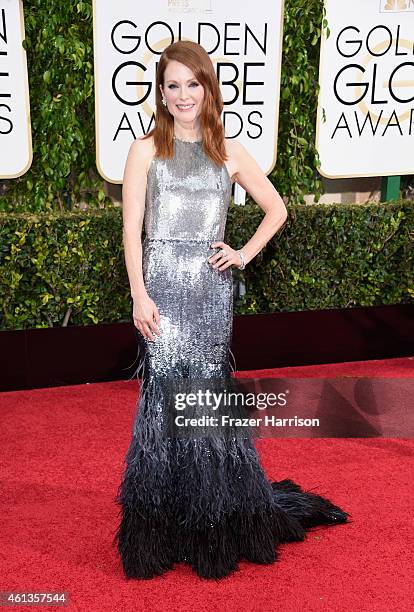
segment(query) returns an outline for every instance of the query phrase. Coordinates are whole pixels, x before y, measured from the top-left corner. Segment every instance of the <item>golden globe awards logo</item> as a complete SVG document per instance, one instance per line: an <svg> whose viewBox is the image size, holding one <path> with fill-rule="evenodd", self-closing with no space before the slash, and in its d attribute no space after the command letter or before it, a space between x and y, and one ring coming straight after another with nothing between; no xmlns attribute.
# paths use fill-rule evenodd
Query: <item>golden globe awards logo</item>
<svg viewBox="0 0 414 612"><path fill-rule="evenodd" d="M380 12L401 12L414 11L414 0L381 0L381 5Z"/></svg>
<svg viewBox="0 0 414 612"><path fill-rule="evenodd" d="M348 0L342 3L335 0L326 0L326 17L331 35L322 37L320 69L320 92L318 106L316 144L321 162L318 172L329 178L341 178L357 176L383 176L413 173L412 145L414 134L414 0Z"/></svg>
<svg viewBox="0 0 414 612"><path fill-rule="evenodd" d="M152 129L155 119L155 75L161 53L171 43L177 40L194 40L202 45L212 60L225 103L222 118L227 137L240 139L250 150L266 175L273 169L277 155L278 113L282 48L283 0L262 0L260 19L255 4L246 2L240 15L240 0L226 0L227 14L238 15L237 24L227 20L218 0L152 0L146 3L118 0L112 3L105 0L93 0L95 118L96 122L96 162L100 175L109 182L122 184L125 161L131 141Z"/></svg>

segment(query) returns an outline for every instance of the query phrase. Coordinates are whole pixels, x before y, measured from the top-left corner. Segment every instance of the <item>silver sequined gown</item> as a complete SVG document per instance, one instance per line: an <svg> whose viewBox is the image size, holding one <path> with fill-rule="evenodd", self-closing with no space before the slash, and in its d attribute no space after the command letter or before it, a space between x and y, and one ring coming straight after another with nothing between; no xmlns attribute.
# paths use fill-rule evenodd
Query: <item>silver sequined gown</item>
<svg viewBox="0 0 414 612"><path fill-rule="evenodd" d="M277 559L277 543L304 540L306 529L315 525L347 522L348 514L326 499L303 490L290 479L272 483L266 478L253 442L244 429L243 435L182 437L168 435L162 427L167 413L172 411L169 381L186 381L189 390L203 379L219 388L223 381L233 380L231 344L233 311L232 266L223 271L212 268L207 259L218 250L210 247L211 242L223 240L232 185L226 166L216 166L204 152L201 141L190 142L174 138L174 159L154 158L148 170L142 264L144 281L148 293L159 309L161 334L152 341L145 340L140 334L141 356L137 372L142 381L130 446L126 455L126 466L116 499L120 507L120 520L114 540L117 544L125 575L130 578L148 578L161 574L178 562L189 563L201 578L220 578L235 570L240 557L258 563L272 563Z"/></svg>

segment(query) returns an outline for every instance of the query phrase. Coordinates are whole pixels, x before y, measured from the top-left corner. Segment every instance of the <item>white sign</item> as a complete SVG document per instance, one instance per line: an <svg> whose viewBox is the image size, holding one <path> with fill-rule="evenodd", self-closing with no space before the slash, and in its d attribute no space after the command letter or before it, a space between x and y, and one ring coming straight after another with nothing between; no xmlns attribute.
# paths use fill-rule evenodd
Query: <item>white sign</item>
<svg viewBox="0 0 414 612"><path fill-rule="evenodd" d="M319 81L320 85L316 132L316 145L321 160L320 173L327 178L382 176L414 174L414 0L325 0L326 16L330 33L328 38L325 29L321 44Z"/></svg>
<svg viewBox="0 0 414 612"><path fill-rule="evenodd" d="M113 2L94 0L93 8L94 26L95 109L96 131L96 162L101 176L111 183L122 183L124 166L131 141L154 128L156 64L163 50L170 44L179 40L192 40L202 45L209 54L216 69L225 106L222 117L227 137L239 140L251 153L266 174L272 170L276 160L283 11L283 0L262 0L252 3L228 0L156 0L142 4L134 0L120 0Z"/></svg>
<svg viewBox="0 0 414 612"><path fill-rule="evenodd" d="M12 179L21 176L30 168L32 161L32 148L29 93L26 57L26 53L22 45L24 37L24 22L22 1L17 0L0 0L0 178Z"/></svg>

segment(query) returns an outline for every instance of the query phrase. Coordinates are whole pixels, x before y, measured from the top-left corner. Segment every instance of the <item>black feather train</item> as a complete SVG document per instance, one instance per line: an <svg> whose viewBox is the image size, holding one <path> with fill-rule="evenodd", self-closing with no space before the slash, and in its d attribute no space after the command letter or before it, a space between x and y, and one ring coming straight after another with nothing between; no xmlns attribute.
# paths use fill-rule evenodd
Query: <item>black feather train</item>
<svg viewBox="0 0 414 612"><path fill-rule="evenodd" d="M166 435L166 413L170 411L169 401L174 390L174 382L147 375L145 351L136 370L143 377L131 442L125 458L126 467L115 500L119 507L119 523L113 541L117 546L126 578L147 579L162 574L180 562L188 563L201 578L219 579L234 571L241 558L259 564L270 564L278 559L277 544L304 540L307 530L318 525L332 525L349 522L349 514L325 498L302 488L290 479L272 482L266 478L255 447L250 436L235 430L223 432L219 435L193 436ZM235 389L235 380L229 376L226 382L231 389ZM187 378L186 389L190 389L194 382Z"/></svg>

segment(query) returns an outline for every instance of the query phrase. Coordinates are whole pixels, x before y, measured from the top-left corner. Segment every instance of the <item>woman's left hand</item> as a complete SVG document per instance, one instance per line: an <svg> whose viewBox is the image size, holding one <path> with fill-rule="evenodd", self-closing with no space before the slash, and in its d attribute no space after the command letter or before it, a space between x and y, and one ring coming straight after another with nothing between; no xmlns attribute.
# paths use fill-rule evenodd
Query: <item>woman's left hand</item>
<svg viewBox="0 0 414 612"><path fill-rule="evenodd" d="M238 267L241 265L241 261L240 256L236 251L227 244L221 241L211 243L211 248L216 248L220 247L220 251L208 258L208 262L212 265L213 268L223 271L231 265ZM225 256L220 252L223 248L226 254Z"/></svg>

